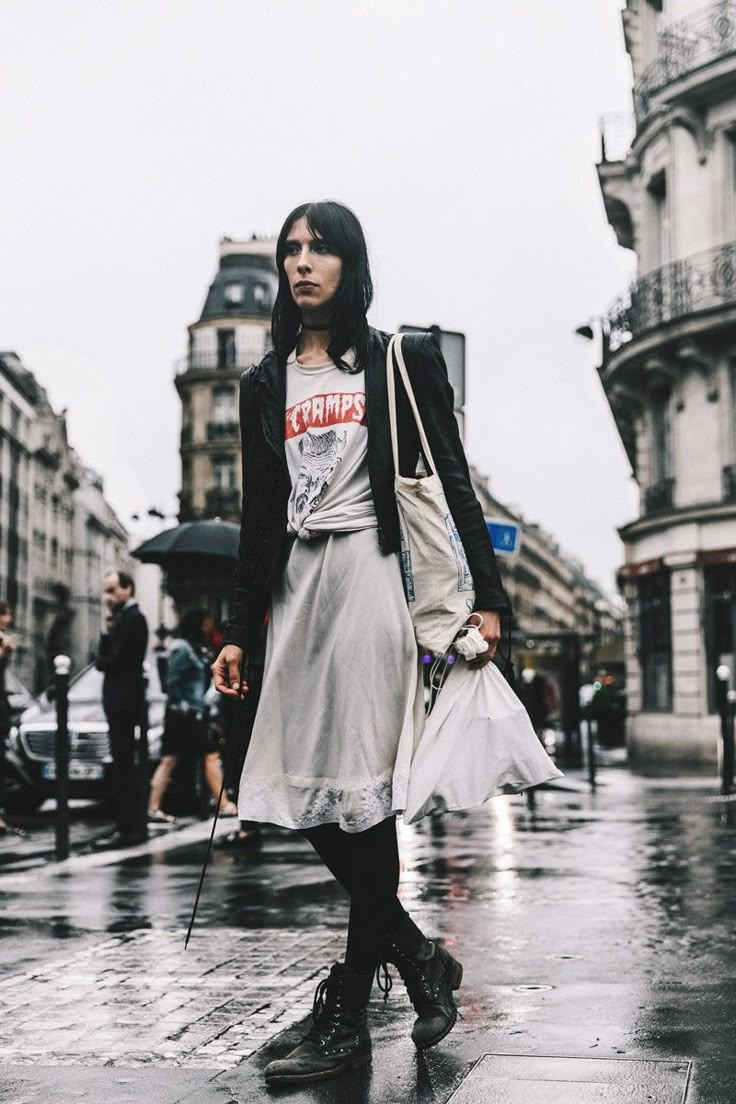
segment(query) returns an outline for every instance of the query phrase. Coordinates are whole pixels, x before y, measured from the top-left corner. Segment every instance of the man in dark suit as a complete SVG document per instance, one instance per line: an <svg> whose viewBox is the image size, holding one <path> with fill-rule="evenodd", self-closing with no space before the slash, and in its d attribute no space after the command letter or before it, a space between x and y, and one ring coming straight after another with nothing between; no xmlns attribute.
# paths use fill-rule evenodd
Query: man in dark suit
<svg viewBox="0 0 736 1104"><path fill-rule="evenodd" d="M108 722L111 753L113 761L113 780L117 833L113 840L115 844L125 846L143 842L147 837L146 827L139 810L142 781L137 778L135 755L135 727L141 723L144 703L143 665L148 645L148 628L146 620L135 599L135 584L133 578L125 571L111 571L103 579L103 593L108 612L107 625L101 634L96 665L104 673L103 692L103 705Z"/></svg>

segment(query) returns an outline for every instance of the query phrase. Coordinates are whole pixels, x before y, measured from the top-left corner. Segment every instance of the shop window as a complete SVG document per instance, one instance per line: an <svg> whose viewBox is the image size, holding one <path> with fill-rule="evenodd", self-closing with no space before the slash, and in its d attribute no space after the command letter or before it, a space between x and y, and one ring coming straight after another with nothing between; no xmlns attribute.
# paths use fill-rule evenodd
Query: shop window
<svg viewBox="0 0 736 1104"><path fill-rule="evenodd" d="M716 679L715 671L720 664L727 664L733 672L736 655L736 565L719 565L704 568L706 656L709 710L713 712L717 712Z"/></svg>
<svg viewBox="0 0 736 1104"><path fill-rule="evenodd" d="M639 612L639 653L642 681L642 702L645 711L670 712L672 707L672 650L670 594L670 572L661 571L642 577L638 582Z"/></svg>

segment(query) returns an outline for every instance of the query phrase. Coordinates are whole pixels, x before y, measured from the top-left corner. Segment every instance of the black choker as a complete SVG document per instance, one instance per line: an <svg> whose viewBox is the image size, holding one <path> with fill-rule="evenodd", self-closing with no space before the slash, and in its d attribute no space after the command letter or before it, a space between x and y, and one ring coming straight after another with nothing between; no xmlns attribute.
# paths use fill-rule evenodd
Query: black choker
<svg viewBox="0 0 736 1104"><path fill-rule="evenodd" d="M314 331L328 331L331 327L331 323L316 324L310 325L302 322L301 327L303 330Z"/></svg>

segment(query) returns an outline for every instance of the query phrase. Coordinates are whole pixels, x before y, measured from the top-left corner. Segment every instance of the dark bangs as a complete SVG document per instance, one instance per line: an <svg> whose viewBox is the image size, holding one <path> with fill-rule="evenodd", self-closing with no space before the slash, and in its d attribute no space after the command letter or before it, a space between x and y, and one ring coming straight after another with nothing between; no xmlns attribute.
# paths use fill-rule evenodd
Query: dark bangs
<svg viewBox="0 0 736 1104"><path fill-rule="evenodd" d="M372 302L373 290L365 238L360 222L349 208L333 200L298 205L286 218L277 241L276 251L279 285L272 316L272 339L274 348L280 360L285 361L296 345L301 322L301 312L294 302L284 268L285 250L289 232L294 223L305 217L310 233L324 241L343 262L341 281L334 300L329 355L334 362L346 371L352 370L341 359L352 346L356 350L355 372L364 367L367 355L368 333L367 313Z"/></svg>

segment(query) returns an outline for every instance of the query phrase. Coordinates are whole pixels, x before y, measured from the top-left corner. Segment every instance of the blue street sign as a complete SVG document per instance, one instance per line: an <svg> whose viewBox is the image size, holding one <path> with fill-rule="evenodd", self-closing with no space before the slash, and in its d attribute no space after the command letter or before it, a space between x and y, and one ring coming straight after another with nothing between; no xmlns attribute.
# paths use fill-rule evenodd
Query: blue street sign
<svg viewBox="0 0 736 1104"><path fill-rule="evenodd" d="M506 520L491 520L487 519L486 523L491 538L491 542L495 552L505 554L516 554L519 549L520 526Z"/></svg>

